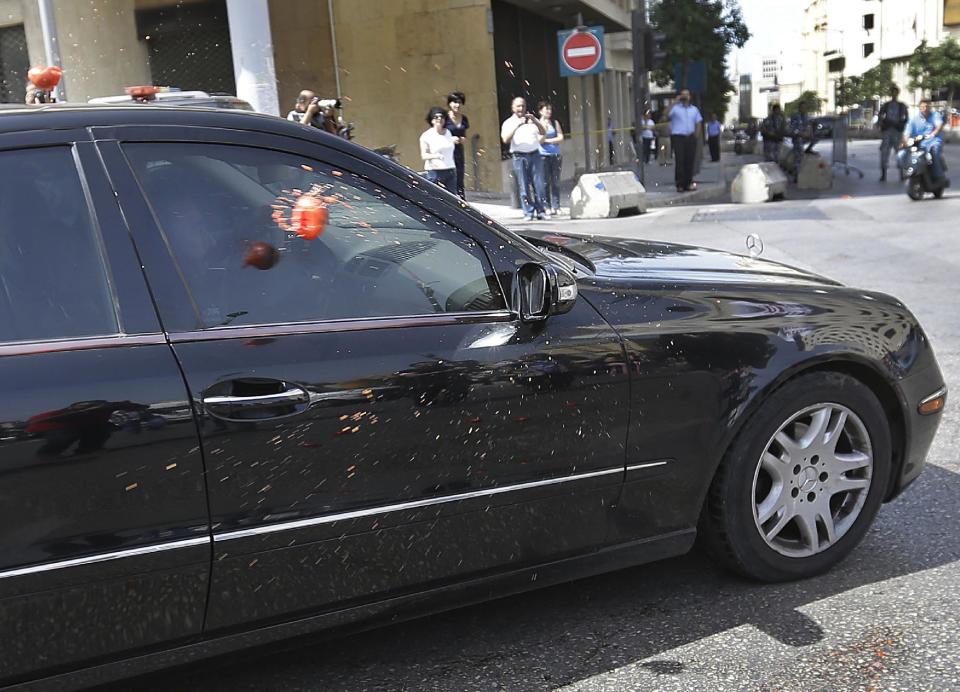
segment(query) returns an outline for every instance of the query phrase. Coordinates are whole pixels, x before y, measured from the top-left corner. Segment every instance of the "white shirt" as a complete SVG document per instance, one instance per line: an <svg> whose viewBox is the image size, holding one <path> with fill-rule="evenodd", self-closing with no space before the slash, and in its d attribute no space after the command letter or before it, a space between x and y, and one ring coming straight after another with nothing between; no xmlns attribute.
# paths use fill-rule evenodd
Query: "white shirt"
<svg viewBox="0 0 960 692"><path fill-rule="evenodd" d="M654 138L653 128L657 124L651 119L645 119L643 123L644 128L641 134L642 138Z"/></svg>
<svg viewBox="0 0 960 692"><path fill-rule="evenodd" d="M510 143L510 153L527 153L539 151L540 141L540 132L536 125L530 123L519 125ZM506 136L509 130L516 126L517 121L523 121L525 120L514 115L512 115L504 121L501 129L501 140Z"/></svg>
<svg viewBox="0 0 960 692"><path fill-rule="evenodd" d="M442 159L429 159L424 161L425 170L443 170L455 168L454 155L455 144L453 136L445 129L439 134L433 126L420 135L421 151L424 143L428 153L441 155Z"/></svg>

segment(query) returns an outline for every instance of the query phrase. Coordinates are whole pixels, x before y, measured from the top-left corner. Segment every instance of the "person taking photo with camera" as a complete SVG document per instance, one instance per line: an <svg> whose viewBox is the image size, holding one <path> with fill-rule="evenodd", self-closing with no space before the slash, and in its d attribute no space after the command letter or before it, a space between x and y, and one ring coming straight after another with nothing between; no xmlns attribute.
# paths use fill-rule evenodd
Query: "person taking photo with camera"
<svg viewBox="0 0 960 692"><path fill-rule="evenodd" d="M501 141L508 146L513 160L513 170L519 189L519 194L525 220L543 219L545 191L542 157L540 153L541 138L546 136L546 129L537 116L527 111L526 102L523 97L515 97L511 105L512 115L503 122L501 130ZM529 189L532 186L534 191L531 201Z"/></svg>
<svg viewBox="0 0 960 692"><path fill-rule="evenodd" d="M320 100L312 90L302 90L297 98L294 109L288 113L287 120L320 129L335 135L338 135L338 127L334 109L339 107L339 101L334 99Z"/></svg>

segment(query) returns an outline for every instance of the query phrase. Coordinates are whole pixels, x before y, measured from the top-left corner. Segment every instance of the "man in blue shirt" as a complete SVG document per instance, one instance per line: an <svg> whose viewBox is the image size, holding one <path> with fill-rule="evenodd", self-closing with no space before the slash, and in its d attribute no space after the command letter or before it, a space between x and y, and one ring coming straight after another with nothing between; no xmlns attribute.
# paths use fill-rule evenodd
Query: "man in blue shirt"
<svg viewBox="0 0 960 692"><path fill-rule="evenodd" d="M670 124L671 134L671 142L676 161L675 176L676 187L678 192L694 190L693 180L697 139L701 131L703 119L699 109L690 103L690 93L688 89L682 89L676 102L667 115Z"/></svg>
<svg viewBox="0 0 960 692"><path fill-rule="evenodd" d="M941 113L933 111L929 101L921 100L919 113L909 120L903 134L903 146L907 145L907 139L922 135L926 138L921 142L921 147L928 151L932 157L932 170L934 181L940 181L944 176L942 153L943 142L940 136L944 123Z"/></svg>
<svg viewBox="0 0 960 692"><path fill-rule="evenodd" d="M715 112L711 113L711 117L707 124L707 134L711 161L716 162L720 160L720 137L723 128Z"/></svg>

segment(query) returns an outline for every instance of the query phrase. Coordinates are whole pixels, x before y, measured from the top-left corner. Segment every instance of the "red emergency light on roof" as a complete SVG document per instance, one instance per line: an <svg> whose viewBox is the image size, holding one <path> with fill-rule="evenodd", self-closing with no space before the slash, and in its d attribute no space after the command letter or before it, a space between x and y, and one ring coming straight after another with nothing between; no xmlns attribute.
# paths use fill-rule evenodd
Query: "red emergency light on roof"
<svg viewBox="0 0 960 692"><path fill-rule="evenodd" d="M145 101L153 100L155 96L160 90L160 88L152 85L143 85L139 86L125 87L125 92L136 100Z"/></svg>

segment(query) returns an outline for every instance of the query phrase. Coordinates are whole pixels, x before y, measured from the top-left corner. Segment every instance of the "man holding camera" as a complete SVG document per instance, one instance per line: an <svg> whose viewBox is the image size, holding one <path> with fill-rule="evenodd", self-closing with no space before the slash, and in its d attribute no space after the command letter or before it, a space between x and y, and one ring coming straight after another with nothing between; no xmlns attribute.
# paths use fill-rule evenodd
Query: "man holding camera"
<svg viewBox="0 0 960 692"><path fill-rule="evenodd" d="M339 101L321 101L312 90L302 90L298 96L294 109L288 113L287 120L318 128L336 135L338 131L336 120L332 113L334 108L339 107Z"/></svg>
<svg viewBox="0 0 960 692"><path fill-rule="evenodd" d="M503 122L501 130L501 138L503 143L508 145L513 161L513 170L519 189L519 194L525 220L544 219L545 183L542 158L540 152L540 139L547 134L538 117L526 111L526 103L524 97L516 97L511 104L512 115ZM534 193L532 202L529 195L529 189L532 184Z"/></svg>

